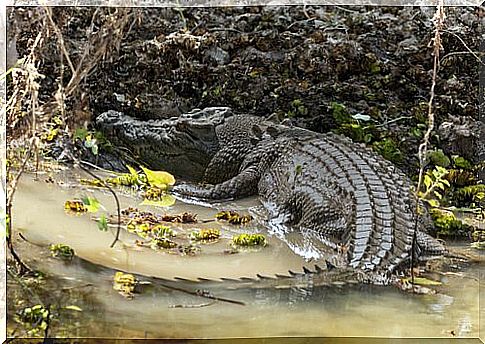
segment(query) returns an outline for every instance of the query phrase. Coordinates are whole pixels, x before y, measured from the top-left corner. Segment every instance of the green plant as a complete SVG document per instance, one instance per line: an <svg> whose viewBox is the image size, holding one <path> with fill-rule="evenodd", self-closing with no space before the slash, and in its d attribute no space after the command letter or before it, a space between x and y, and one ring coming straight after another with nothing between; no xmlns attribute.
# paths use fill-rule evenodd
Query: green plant
<svg viewBox="0 0 485 344"><path fill-rule="evenodd" d="M428 170L424 176L423 183L425 187L425 191L419 191L418 196L432 207L436 207L440 205L439 199L440 201L443 197L442 192L445 191L446 187L450 187L450 183L445 178L448 173L448 170L440 166L435 166L434 170Z"/></svg>
<svg viewBox="0 0 485 344"><path fill-rule="evenodd" d="M393 139L389 138L384 138L383 140L374 142L373 145L374 149L386 159L390 161L395 163L399 163L403 160L403 156L402 152L398 149L396 144Z"/></svg>
<svg viewBox="0 0 485 344"><path fill-rule="evenodd" d="M73 136L73 139L82 142L85 148L90 149L93 155L97 155L100 147L106 150L110 150L112 146L110 142L106 139L102 132L96 131L91 131L84 128L77 128Z"/></svg>
<svg viewBox="0 0 485 344"><path fill-rule="evenodd" d="M463 169L465 170L469 170L473 169L473 166L469 161L462 157L458 156L452 156L454 166L457 168Z"/></svg>
<svg viewBox="0 0 485 344"><path fill-rule="evenodd" d="M15 319L16 321L26 327L28 335L34 336L46 331L51 317L50 311L43 306L38 304L31 307L27 307L21 310L16 314Z"/></svg>
<svg viewBox="0 0 485 344"><path fill-rule="evenodd" d="M363 127L358 123L346 123L342 124L338 131L340 133L346 136L351 138L354 142L358 142L369 143L373 140L373 135L368 130L370 126Z"/></svg>
<svg viewBox="0 0 485 344"><path fill-rule="evenodd" d="M348 112L346 108L343 104L335 102L331 102L330 105L332 113L332 115L335 121L338 125L341 125L345 123L349 123L352 119L351 115Z"/></svg>
<svg viewBox="0 0 485 344"><path fill-rule="evenodd" d="M457 200L462 202L469 203L473 202L479 204L485 204L485 185L481 184L472 185L461 188L457 190L454 194Z"/></svg>
<svg viewBox="0 0 485 344"><path fill-rule="evenodd" d="M464 223L459 219L457 219L453 212L436 208L432 208L430 211L431 216L434 222L438 235L445 236L467 236L471 230L472 227Z"/></svg>

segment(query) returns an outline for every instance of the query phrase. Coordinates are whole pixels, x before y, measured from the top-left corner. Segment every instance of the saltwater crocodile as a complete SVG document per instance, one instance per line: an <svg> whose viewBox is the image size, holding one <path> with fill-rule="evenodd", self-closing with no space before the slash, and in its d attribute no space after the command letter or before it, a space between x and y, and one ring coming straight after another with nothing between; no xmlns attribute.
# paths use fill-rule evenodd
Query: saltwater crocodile
<svg viewBox="0 0 485 344"><path fill-rule="evenodd" d="M368 148L336 134L321 134L303 129L268 122L261 118L247 115L235 115L229 108L216 107L197 110L169 119L140 121L116 111L108 111L98 116L95 123L113 143L127 148L139 159L153 169L163 169L197 183L177 185L174 192L190 197L208 200L232 199L258 194L267 212L268 226L272 232L286 242L291 249L309 260L324 258L336 265L364 272L372 282L386 283L394 270L411 260L413 249L417 257L440 254L446 251L443 245L426 233L429 222L418 219L416 202L409 179L394 166Z"/></svg>

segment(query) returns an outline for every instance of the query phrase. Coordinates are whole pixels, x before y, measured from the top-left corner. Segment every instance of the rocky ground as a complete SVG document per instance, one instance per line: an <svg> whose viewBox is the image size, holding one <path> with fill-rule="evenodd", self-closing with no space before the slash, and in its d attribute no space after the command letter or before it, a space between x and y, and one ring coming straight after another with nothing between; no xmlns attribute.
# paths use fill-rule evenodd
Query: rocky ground
<svg viewBox="0 0 485 344"><path fill-rule="evenodd" d="M321 132L336 130L369 144L412 174L417 165L416 150L425 128L432 70L433 8L295 6L291 7L201 8L150 8L129 10L130 24L125 26L125 35L118 48L107 52L104 59L93 68L70 103L74 110L83 107L82 119L88 119L108 109L122 110L142 118L153 118L176 115L196 107L227 105L239 112L274 118L278 120L288 119L297 125ZM476 163L479 158L479 133L484 127L478 122L479 54L483 8L447 8L434 110L438 121L432 143L449 155L459 155ZM53 17L65 38L67 47L75 62L79 60L95 8L54 8ZM18 8L10 14L10 34L17 32L17 49L20 55L26 52L34 36L36 25L41 25L42 10ZM56 35L52 35L43 54L40 71L47 76L42 83L42 93L47 98L56 90L61 71ZM104 18L114 10L102 9L94 19L94 32L107 23ZM65 64L63 79L69 81L69 68Z"/></svg>

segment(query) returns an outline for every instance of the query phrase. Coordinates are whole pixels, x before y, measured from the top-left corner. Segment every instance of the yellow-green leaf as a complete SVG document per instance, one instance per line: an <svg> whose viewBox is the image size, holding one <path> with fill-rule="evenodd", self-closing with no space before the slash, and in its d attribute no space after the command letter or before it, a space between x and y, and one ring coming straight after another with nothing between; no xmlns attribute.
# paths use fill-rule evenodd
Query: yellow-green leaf
<svg viewBox="0 0 485 344"><path fill-rule="evenodd" d="M92 212L93 213L97 212L100 208L104 208L101 204L96 198L92 197L84 197L82 200L82 201L88 212Z"/></svg>
<svg viewBox="0 0 485 344"><path fill-rule="evenodd" d="M167 207L171 206L175 203L175 199L172 195L166 194L161 197L160 200L155 201L153 200L144 199L142 203L140 203L140 205L144 205L162 207Z"/></svg>
<svg viewBox="0 0 485 344"><path fill-rule="evenodd" d="M429 175L425 175L424 178L424 183L427 189L429 189L430 185L431 187L432 181L432 180L430 176Z"/></svg>
<svg viewBox="0 0 485 344"><path fill-rule="evenodd" d="M82 312L82 309L79 307L74 305L71 305L64 307L65 309L77 311Z"/></svg>
<svg viewBox="0 0 485 344"><path fill-rule="evenodd" d="M440 204L438 200L434 199L430 199L428 200L424 200L432 207L438 207Z"/></svg>
<svg viewBox="0 0 485 344"><path fill-rule="evenodd" d="M143 171L147 177L148 182L151 186L155 186L160 188L162 189L166 189L168 184L170 186L175 184L175 180L174 176L167 172L163 171L154 171L147 169L149 168L141 167Z"/></svg>
<svg viewBox="0 0 485 344"><path fill-rule="evenodd" d="M431 280L423 277L415 277L414 280L414 284L422 285L427 286L435 286L442 285L442 283L438 281Z"/></svg>
<svg viewBox="0 0 485 344"><path fill-rule="evenodd" d="M138 177L138 174L136 170L132 167L128 165L126 165L127 168L132 176Z"/></svg>
<svg viewBox="0 0 485 344"><path fill-rule="evenodd" d="M108 224L107 219L105 215L106 214L102 214L100 218L97 220L98 228L98 229L102 231L107 231L108 229Z"/></svg>

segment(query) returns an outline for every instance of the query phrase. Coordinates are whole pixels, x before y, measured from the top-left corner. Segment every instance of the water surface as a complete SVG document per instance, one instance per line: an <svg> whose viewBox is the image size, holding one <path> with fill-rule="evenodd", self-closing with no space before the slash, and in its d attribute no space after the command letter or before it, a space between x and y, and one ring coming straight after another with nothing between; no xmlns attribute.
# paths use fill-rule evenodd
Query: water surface
<svg viewBox="0 0 485 344"><path fill-rule="evenodd" d="M29 175L24 175L14 203L14 227L32 242L41 246L31 250L32 255L37 255L36 267L53 275L68 284L92 284L93 296L96 300L96 310L90 304L78 305L93 316L95 324L80 329L78 336L103 336L133 338L217 338L234 337L315 336L338 337L346 336L399 337L453 337L477 337L479 330L479 274L481 265L474 265L456 275L436 275L443 283L434 295L414 295L399 291L396 287L346 286L321 286L315 279L304 277L292 283L182 282L169 282L147 277L153 276L171 279L183 271L184 278L193 279L203 275L215 279L222 277L255 277L254 272L261 271L265 274L288 274L288 270L300 271L305 262L275 238L269 236L269 246L261 251L227 255L223 253L231 234L248 231L265 231L257 226L237 227L218 224L193 225L193 227L220 225L227 240L203 248L204 254L194 257L163 253L133 245L134 235L123 232L119 243L112 250L109 246L113 239L113 232L101 232L87 214L78 216L66 215L63 208L65 200L89 194L96 197L112 213L114 201L106 191L85 189L73 183L74 179L66 180L64 186L45 182L42 175L37 182ZM133 300L127 300L112 289L114 269L140 274L139 279L149 282ZM206 207L178 202L169 209L156 211L175 213L186 211L197 213L200 219L212 218L219 208L246 210L257 205L257 200L249 199L237 203ZM63 243L72 246L83 260L77 259L68 264L50 257L46 244ZM223 302L217 302L164 287L165 284L191 291L203 288L218 297L245 302L244 306ZM141 200L128 195L120 195L122 207L137 205Z"/></svg>

